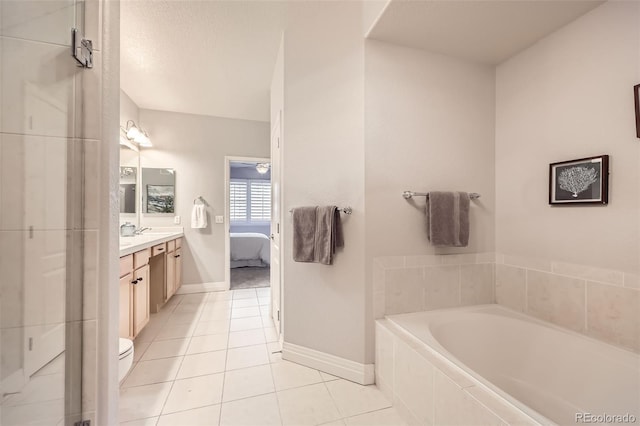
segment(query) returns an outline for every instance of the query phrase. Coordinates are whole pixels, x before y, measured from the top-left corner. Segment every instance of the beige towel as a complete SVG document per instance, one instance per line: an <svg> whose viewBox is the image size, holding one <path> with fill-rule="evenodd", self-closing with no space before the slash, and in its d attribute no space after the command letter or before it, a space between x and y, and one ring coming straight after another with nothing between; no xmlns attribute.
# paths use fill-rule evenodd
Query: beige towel
<svg viewBox="0 0 640 426"><path fill-rule="evenodd" d="M467 247L469 238L469 214L470 200L467 192L430 192L427 199L426 213L428 222L428 238L434 246L447 247Z"/></svg>
<svg viewBox="0 0 640 426"><path fill-rule="evenodd" d="M329 265L333 264L333 257L338 247L343 247L344 245L340 213L336 206L316 206L314 207L303 207L294 209L293 214L294 241L293 254L294 260L298 262L314 262Z"/></svg>

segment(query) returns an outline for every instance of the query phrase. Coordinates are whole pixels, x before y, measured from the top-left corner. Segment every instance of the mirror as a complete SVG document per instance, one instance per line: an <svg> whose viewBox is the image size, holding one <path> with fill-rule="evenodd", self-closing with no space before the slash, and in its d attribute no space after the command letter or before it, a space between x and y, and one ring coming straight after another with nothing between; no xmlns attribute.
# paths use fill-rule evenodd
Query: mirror
<svg viewBox="0 0 640 426"><path fill-rule="evenodd" d="M142 168L142 212L146 214L173 214L175 211L174 205L175 195L175 170L167 168Z"/></svg>
<svg viewBox="0 0 640 426"><path fill-rule="evenodd" d="M137 173L137 167L121 166L120 169L120 186L119 190L120 208L120 213L136 213Z"/></svg>
<svg viewBox="0 0 640 426"><path fill-rule="evenodd" d="M139 182L139 152L128 146L120 144L120 181L119 193L120 205L120 223L130 222L138 226L138 214L139 210L138 206Z"/></svg>

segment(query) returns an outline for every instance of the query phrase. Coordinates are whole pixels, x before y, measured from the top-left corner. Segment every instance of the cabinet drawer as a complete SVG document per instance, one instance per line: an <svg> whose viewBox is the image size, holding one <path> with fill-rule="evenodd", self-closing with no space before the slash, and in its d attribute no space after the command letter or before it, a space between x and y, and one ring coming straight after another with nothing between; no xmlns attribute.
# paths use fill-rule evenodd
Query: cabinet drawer
<svg viewBox="0 0 640 426"><path fill-rule="evenodd" d="M165 252L166 251L167 251L165 242L152 247L152 257Z"/></svg>
<svg viewBox="0 0 640 426"><path fill-rule="evenodd" d="M134 256L134 269L138 269L142 267L147 264L151 255L151 250L152 249L148 248L135 253L133 256Z"/></svg>
<svg viewBox="0 0 640 426"><path fill-rule="evenodd" d="M176 246L176 240L172 240L167 242L167 252L172 252L175 250Z"/></svg>
<svg viewBox="0 0 640 426"><path fill-rule="evenodd" d="M121 257L120 260L120 275L118 276L122 277L129 273L133 272L133 255L126 255L128 256Z"/></svg>
<svg viewBox="0 0 640 426"><path fill-rule="evenodd" d="M175 240L175 244L176 248L181 248L182 246L182 240L184 239L180 238L178 238Z"/></svg>

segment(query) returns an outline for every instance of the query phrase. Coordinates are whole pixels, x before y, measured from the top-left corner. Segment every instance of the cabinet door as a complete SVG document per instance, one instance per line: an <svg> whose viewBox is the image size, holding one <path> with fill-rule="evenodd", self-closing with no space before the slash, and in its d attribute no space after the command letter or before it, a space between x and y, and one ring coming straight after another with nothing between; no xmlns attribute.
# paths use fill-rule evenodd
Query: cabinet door
<svg viewBox="0 0 640 426"><path fill-rule="evenodd" d="M133 286L133 333L134 337L141 331L144 326L148 323L150 314L150 291L149 278L150 274L149 265L145 265L134 272L134 278L137 282Z"/></svg>
<svg viewBox="0 0 640 426"><path fill-rule="evenodd" d="M119 288L119 336L125 338L132 338L132 331L131 327L132 323L132 305L131 300L132 292L131 290L133 278L133 273L128 273L120 279Z"/></svg>
<svg viewBox="0 0 640 426"><path fill-rule="evenodd" d="M175 275L176 267L176 262L177 258L174 257L176 253L173 251L168 253L167 252L166 263L166 278L165 282L167 299L171 298L175 291L176 285L175 281L176 273Z"/></svg>
<svg viewBox="0 0 640 426"><path fill-rule="evenodd" d="M174 293L179 289L182 284L182 255L181 257L182 252L181 248L177 248L175 252L174 259L175 257L175 286Z"/></svg>

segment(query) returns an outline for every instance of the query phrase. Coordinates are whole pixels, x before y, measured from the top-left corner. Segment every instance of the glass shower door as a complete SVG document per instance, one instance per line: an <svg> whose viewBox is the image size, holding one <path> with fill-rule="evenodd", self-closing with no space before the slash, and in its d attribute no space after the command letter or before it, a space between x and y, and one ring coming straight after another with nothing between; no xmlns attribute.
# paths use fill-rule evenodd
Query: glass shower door
<svg viewBox="0 0 640 426"><path fill-rule="evenodd" d="M83 149L80 121L81 70L71 56L70 31L82 17L82 3L72 0L0 0L0 397L0 425L55 425L72 424L81 419L83 240Z"/></svg>

